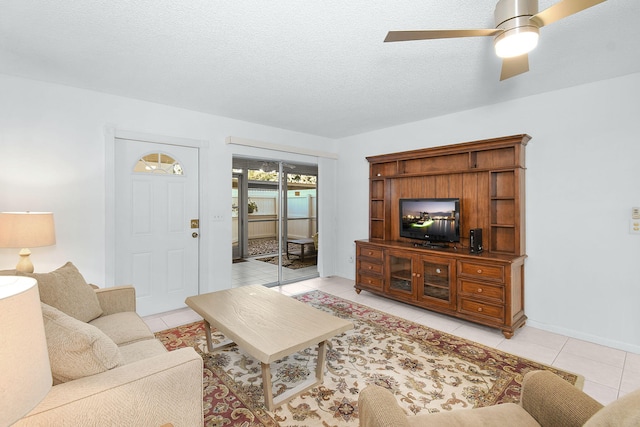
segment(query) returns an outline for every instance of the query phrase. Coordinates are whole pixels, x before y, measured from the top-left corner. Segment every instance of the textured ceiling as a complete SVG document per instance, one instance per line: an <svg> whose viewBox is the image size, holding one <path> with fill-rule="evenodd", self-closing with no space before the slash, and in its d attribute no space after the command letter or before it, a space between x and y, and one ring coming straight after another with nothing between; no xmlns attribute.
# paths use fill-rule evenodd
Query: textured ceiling
<svg viewBox="0 0 640 427"><path fill-rule="evenodd" d="M495 0L336 1L178 0L101 0L85 1L0 0L0 72L135 98L316 135L338 138L561 88L619 76L640 71L640 0L611 0L541 29L540 45L530 55L530 72L499 82L500 61L493 52L491 37L390 43L382 42L388 30L468 28L492 28ZM539 0L540 11L553 4L556 0Z"/></svg>

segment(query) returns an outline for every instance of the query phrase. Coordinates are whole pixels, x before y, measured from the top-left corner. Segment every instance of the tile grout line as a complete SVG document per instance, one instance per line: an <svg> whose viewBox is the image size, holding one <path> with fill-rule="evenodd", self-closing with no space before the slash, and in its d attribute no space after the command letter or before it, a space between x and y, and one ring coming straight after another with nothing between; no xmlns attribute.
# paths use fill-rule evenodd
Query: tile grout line
<svg viewBox="0 0 640 427"><path fill-rule="evenodd" d="M621 391L623 379L624 379L625 375L627 360L629 356L629 352L625 352L624 359L622 369L619 386L617 391L616 398L619 399Z"/></svg>
<svg viewBox="0 0 640 427"><path fill-rule="evenodd" d="M566 337L567 338L562 345L555 356L551 364L551 366L555 366L554 365L557 361L558 358L562 353L566 346L569 341L569 339L570 338ZM586 378L585 379L586 381Z"/></svg>

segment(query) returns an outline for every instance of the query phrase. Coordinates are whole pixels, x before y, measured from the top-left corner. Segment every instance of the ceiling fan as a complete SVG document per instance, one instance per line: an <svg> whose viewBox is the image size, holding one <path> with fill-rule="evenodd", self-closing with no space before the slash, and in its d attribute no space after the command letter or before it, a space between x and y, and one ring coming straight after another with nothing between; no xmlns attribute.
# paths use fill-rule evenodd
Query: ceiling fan
<svg viewBox="0 0 640 427"><path fill-rule="evenodd" d="M537 46L540 28L603 2L607 0L563 0L538 13L538 0L498 0L494 13L496 25L494 29L427 30L401 31L389 31L384 42L391 42L433 39L487 36L495 36L494 45L497 56L503 58L500 81L529 71L528 53Z"/></svg>

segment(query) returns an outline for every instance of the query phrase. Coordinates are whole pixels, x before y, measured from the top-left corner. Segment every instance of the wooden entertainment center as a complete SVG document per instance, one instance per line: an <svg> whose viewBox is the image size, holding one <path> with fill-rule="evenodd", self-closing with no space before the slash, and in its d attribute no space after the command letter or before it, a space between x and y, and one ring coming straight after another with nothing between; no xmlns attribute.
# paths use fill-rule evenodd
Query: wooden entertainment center
<svg viewBox="0 0 640 427"><path fill-rule="evenodd" d="M524 303L525 218L525 147L531 137L523 134L499 138L368 157L370 166L369 239L356 241L356 291L366 290L424 308L500 329L506 338L511 338L515 330L525 324ZM400 237L399 200L408 198L460 198L460 242L436 249L425 247L421 241ZM479 253L469 253L469 229L482 228L484 251Z"/></svg>

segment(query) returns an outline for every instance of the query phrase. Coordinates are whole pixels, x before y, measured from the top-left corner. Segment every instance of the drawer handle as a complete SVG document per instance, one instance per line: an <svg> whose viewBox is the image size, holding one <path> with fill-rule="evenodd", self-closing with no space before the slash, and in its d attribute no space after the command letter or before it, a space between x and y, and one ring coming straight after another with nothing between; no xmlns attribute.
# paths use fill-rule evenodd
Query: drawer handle
<svg viewBox="0 0 640 427"><path fill-rule="evenodd" d="M368 282L368 284L371 284L372 282L373 281L369 279Z"/></svg>
<svg viewBox="0 0 640 427"><path fill-rule="evenodd" d="M439 268L437 268L436 271L436 273L440 274L441 273L441 269Z"/></svg>
<svg viewBox="0 0 640 427"><path fill-rule="evenodd" d="M478 307L477 311L480 312L484 311L483 310L483 308L482 307Z"/></svg>
<svg viewBox="0 0 640 427"><path fill-rule="evenodd" d="M370 266L369 264L368 269L371 270L372 268L371 264Z"/></svg>
<svg viewBox="0 0 640 427"><path fill-rule="evenodd" d="M373 255L373 253L374 252L370 251L369 250L368 255Z"/></svg>
<svg viewBox="0 0 640 427"><path fill-rule="evenodd" d="M482 269L478 269L477 272L478 274L482 274L483 270Z"/></svg>
<svg viewBox="0 0 640 427"><path fill-rule="evenodd" d="M416 275L418 278L421 277L421 274L416 274Z"/></svg>
<svg viewBox="0 0 640 427"><path fill-rule="evenodd" d="M483 289L482 288L478 288L477 291L477 293L482 293L483 291Z"/></svg>

